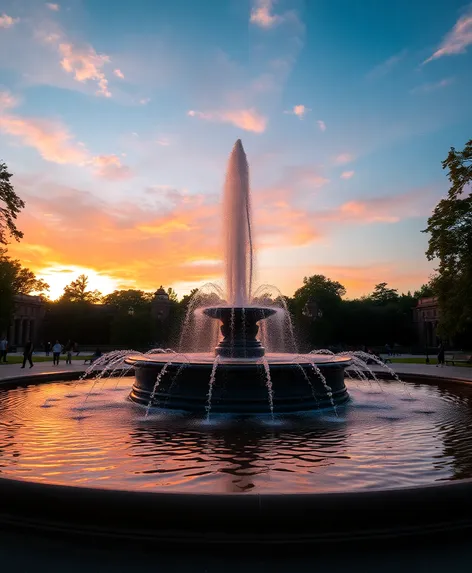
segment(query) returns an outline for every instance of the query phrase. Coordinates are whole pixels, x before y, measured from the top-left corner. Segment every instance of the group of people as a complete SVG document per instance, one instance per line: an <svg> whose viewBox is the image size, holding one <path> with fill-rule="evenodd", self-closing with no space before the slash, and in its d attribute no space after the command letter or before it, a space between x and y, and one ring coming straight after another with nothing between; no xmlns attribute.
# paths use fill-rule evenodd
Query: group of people
<svg viewBox="0 0 472 573"><path fill-rule="evenodd" d="M66 364L72 364L72 355L75 351L77 357L79 354L79 348L77 343L70 340L63 346L57 339L53 346L50 342L44 343L44 348L46 356L50 356L51 350L53 355L53 365L58 365L61 354L66 354ZM25 368L27 361L31 369L34 365L33 360L34 346L32 341L28 338L23 347L23 362L21 368ZM0 340L0 363L7 363L7 357L9 349L9 343L6 337L4 335Z"/></svg>

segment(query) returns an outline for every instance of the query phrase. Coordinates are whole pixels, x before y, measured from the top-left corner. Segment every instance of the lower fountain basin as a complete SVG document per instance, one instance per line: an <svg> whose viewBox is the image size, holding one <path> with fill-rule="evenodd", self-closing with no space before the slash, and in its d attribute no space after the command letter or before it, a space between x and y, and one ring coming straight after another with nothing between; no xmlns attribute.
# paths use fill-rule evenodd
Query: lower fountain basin
<svg viewBox="0 0 472 573"><path fill-rule="evenodd" d="M164 354L131 356L125 361L135 367L135 381L130 396L131 401L155 407L198 413L205 412L243 414L270 414L272 405L274 413L285 413L329 408L346 402L349 398L344 379L344 370L351 362L350 358L320 355L268 354L263 361L259 359L219 358L215 368L215 356L209 353L199 353L186 356L181 354ZM214 380L211 386L211 401L209 397L211 376L214 368ZM270 382L267 377L267 366L269 370Z"/></svg>

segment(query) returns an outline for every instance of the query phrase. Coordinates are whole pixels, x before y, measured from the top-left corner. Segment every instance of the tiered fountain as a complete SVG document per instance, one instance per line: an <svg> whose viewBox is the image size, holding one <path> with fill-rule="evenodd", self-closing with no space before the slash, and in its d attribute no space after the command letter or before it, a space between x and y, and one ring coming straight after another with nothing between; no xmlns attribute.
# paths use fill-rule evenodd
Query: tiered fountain
<svg viewBox="0 0 472 573"><path fill-rule="evenodd" d="M283 413L335 406L349 400L344 381L344 370L351 362L350 357L280 352L267 352L258 335L259 323L271 317L276 318L279 324L290 320L284 308L254 303L262 297L252 296L254 264L248 165L242 144L239 139L234 145L229 161L225 183L223 213L225 237L226 292L222 301L222 292L213 294L220 304L188 310L202 322L207 317L221 322L221 336L216 348L212 348L211 325L200 329L200 345L207 348L208 352L190 353L166 353L130 356L126 362L135 367L136 379L130 397L133 401L148 405L195 412L258 413L274 412ZM193 323L191 315L185 323Z"/></svg>

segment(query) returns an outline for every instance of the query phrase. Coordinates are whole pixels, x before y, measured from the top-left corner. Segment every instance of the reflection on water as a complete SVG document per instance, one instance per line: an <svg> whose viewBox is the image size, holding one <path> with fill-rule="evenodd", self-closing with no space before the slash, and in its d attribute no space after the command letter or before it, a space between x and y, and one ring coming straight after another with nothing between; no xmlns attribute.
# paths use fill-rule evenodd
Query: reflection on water
<svg viewBox="0 0 472 573"><path fill-rule="evenodd" d="M126 400L133 381L121 378L118 389L114 379L100 381L84 402L92 383L86 380L71 390L75 383L59 383L0 390L0 476L64 484L152 491L223 492L299 492L359 490L422 485L436 481L472 477L472 389L458 385L436 386L405 385L394 382L382 382L380 387L367 382L348 382L352 402L335 414L330 411L272 419L268 418L239 420L223 416L214 416L209 422L182 414L154 411L146 419L145 409Z"/></svg>

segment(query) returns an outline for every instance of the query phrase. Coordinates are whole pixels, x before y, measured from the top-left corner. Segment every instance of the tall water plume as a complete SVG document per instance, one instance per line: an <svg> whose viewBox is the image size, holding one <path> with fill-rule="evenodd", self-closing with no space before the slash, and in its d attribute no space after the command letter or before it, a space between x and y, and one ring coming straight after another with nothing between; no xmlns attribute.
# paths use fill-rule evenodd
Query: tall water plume
<svg viewBox="0 0 472 573"><path fill-rule="evenodd" d="M249 173L246 155L240 139L238 139L233 148L229 160L224 190L223 209L224 222L226 283L228 303L234 306L241 307L247 306L251 297L253 268L253 254L249 184Z"/></svg>

